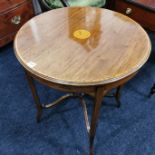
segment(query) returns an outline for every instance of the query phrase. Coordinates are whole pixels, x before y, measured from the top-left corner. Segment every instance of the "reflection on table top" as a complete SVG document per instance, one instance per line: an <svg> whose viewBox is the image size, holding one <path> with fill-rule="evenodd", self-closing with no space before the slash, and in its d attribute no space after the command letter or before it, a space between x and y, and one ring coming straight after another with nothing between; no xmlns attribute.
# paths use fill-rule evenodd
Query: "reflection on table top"
<svg viewBox="0 0 155 155"><path fill-rule="evenodd" d="M65 8L53 10L42 14L32 19L21 28L16 36L14 44L15 49L15 53L18 59L25 68L32 73L42 78L50 81L64 84L79 85L93 85L109 83L127 76L137 71L147 60L150 54L151 47L149 38L141 26L129 18L121 14L104 9L85 7L78 7L72 8ZM76 37L75 32L76 32L78 37Z"/></svg>

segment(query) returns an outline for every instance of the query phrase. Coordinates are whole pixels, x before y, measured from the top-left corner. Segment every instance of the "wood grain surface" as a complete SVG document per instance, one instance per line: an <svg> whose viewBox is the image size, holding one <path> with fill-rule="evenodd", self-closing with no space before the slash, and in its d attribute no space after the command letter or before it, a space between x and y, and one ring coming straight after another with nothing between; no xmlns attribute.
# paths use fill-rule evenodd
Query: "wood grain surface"
<svg viewBox="0 0 155 155"><path fill-rule="evenodd" d="M14 44L15 53L17 58L26 70L38 77L49 81L61 84L79 86L98 85L110 83L124 78L139 70L147 60L150 54L151 48L150 40L148 36L141 26L126 16L109 10L89 7L78 7L72 8L63 8L50 11L35 17L25 24L18 32L15 39ZM90 32L90 37L83 39L79 39L74 36L74 32L81 29ZM83 35L80 31L78 35Z"/></svg>

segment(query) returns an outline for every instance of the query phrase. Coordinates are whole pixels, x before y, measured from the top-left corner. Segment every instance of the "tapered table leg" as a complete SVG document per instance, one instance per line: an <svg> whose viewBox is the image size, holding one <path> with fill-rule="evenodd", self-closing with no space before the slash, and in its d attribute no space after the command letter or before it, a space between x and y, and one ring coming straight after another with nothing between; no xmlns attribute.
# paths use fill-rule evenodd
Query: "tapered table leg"
<svg viewBox="0 0 155 155"><path fill-rule="evenodd" d="M34 99L37 111L36 119L39 124L41 118L42 112L42 105L41 105L39 97L34 83L33 77L31 77L27 71L25 71L26 75L29 85L30 88Z"/></svg>
<svg viewBox="0 0 155 155"><path fill-rule="evenodd" d="M93 109L92 117L91 121L90 134L89 132L90 144L90 155L93 155L94 150L93 149L94 140L96 131L97 123L99 116L99 114L101 106L102 100L105 95L105 94L108 92L103 89L105 88L100 87L102 88L98 87L100 88L97 88L95 95L95 103Z"/></svg>

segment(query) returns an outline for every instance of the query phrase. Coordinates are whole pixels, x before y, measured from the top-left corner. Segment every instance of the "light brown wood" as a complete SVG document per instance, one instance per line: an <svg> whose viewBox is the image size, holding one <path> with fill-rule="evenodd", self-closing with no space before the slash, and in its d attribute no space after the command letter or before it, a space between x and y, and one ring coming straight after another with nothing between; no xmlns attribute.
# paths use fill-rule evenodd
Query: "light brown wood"
<svg viewBox="0 0 155 155"><path fill-rule="evenodd" d="M141 26L129 18L121 14L109 10L96 8L86 7L82 8L78 7L79 8L65 8L53 10L35 17L28 22L21 28L16 36L14 43L15 54L22 65L31 73L41 78L51 82L62 84L67 84L77 86L98 85L105 84L119 80L128 76L139 70L142 65L146 62L150 54L151 46L148 36ZM74 37L74 31L81 29L89 31L91 35L86 39L78 39Z"/></svg>

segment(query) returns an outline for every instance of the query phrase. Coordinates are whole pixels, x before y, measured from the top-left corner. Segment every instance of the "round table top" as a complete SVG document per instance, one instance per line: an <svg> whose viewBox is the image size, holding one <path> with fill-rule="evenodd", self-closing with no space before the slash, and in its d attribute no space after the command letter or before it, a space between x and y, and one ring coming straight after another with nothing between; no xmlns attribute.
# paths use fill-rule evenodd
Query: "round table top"
<svg viewBox="0 0 155 155"><path fill-rule="evenodd" d="M105 9L86 7L71 7L69 8L62 8L49 11L33 18L29 21L20 29L15 38L14 44L15 52L17 58L26 70L35 75L50 82L61 84L79 86L98 85L110 83L124 78L139 70L147 60L150 54L151 48L150 40L147 34L140 25L128 17L118 13Z"/></svg>

